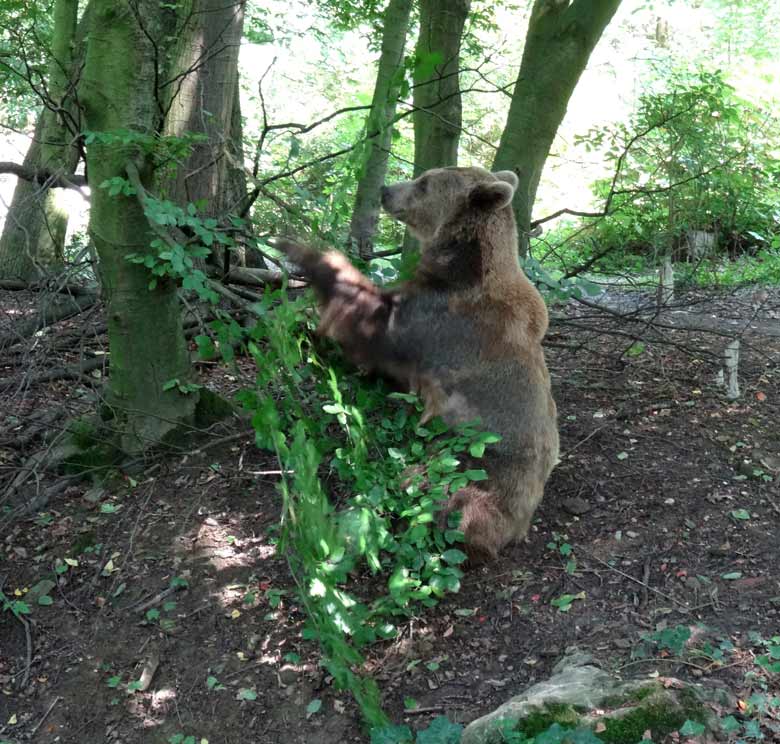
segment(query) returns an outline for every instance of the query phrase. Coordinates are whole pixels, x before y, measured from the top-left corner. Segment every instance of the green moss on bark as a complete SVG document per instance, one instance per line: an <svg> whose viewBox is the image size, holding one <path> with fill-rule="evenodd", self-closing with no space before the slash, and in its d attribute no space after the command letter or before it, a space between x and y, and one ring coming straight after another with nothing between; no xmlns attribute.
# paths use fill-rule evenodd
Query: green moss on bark
<svg viewBox="0 0 780 744"><path fill-rule="evenodd" d="M125 259L129 253L148 253L154 236L137 196L112 196L99 185L111 178L127 178L127 165L132 162L139 171L142 183L147 189L154 178L151 155L128 134L123 142L95 137L87 148L88 169L92 194L90 229L101 263L101 272L108 301L108 324L111 361L108 401L114 411L120 449L131 455L150 449L162 442L168 433L193 421L198 394L184 395L175 387L165 391L165 383L173 379L190 382L192 374L181 325L177 289L173 282L161 281L150 290L148 270ZM150 38L163 38L166 9L151 0L139 0L135 13L131 5L118 5L112 0L93 0L88 52L80 91L88 129L95 133L120 131L152 135L160 131L163 124L155 90L159 72ZM143 29L137 20L143 18Z"/></svg>
<svg viewBox="0 0 780 744"><path fill-rule="evenodd" d="M205 428L232 415L235 409L232 403L216 393L204 387L200 392L199 400L195 409L195 425L199 428Z"/></svg>

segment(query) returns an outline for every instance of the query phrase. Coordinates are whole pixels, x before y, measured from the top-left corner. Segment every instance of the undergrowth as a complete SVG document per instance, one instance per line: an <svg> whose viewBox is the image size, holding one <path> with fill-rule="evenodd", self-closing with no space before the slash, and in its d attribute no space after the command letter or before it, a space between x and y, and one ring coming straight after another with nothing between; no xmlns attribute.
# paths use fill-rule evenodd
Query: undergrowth
<svg viewBox="0 0 780 744"><path fill-rule="evenodd" d="M308 618L304 636L321 644L323 663L339 687L352 690L370 726L387 724L375 682L356 673L363 661L362 649L378 640L394 637L396 618L408 616L417 605L431 607L448 592L458 592L466 555L459 547L464 539L456 524L439 525L437 511L450 492L487 476L481 469L462 470L459 457L466 453L478 459L499 438L470 424L448 432L441 422L420 426L421 405L414 396L390 393L382 384L367 384L356 375L326 364L310 341L310 333L302 319L304 300L289 301L284 290L268 291L258 311L260 317L245 343L257 366L256 387L239 394L241 404L251 413L258 446L274 451L285 476L280 481L283 504L281 549L285 550ZM367 572L382 579L370 584L377 589L372 596L359 595L353 577ZM321 477L325 472L336 474L342 494L335 505L322 485Z"/></svg>

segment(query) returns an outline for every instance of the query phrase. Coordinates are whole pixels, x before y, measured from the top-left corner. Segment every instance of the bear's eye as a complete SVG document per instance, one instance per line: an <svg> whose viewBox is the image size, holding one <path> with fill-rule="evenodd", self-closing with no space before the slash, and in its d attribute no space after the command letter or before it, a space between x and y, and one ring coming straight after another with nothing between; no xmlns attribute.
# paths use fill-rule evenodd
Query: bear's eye
<svg viewBox="0 0 780 744"><path fill-rule="evenodd" d="M424 178L419 181L417 186L418 190L421 194L425 194L427 192L428 186L428 179Z"/></svg>

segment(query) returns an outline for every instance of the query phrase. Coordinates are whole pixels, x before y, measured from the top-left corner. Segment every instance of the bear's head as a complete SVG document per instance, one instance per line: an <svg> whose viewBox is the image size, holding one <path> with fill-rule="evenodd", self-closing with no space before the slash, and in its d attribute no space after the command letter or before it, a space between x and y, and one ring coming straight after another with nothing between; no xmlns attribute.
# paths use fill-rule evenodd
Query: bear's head
<svg viewBox="0 0 780 744"><path fill-rule="evenodd" d="M383 187L381 194L382 206L391 216L407 225L412 233L424 244L432 240L442 225L451 223L465 214L476 216L495 212L510 205L518 184L518 178L513 171L501 171L493 173L478 167L446 167L427 171L416 179Z"/></svg>

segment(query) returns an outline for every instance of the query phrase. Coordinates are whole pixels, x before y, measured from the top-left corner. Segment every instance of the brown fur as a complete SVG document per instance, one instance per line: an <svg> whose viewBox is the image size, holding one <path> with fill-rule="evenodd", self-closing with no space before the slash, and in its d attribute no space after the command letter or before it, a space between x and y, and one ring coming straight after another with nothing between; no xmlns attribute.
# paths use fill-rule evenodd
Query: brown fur
<svg viewBox="0 0 780 744"><path fill-rule="evenodd" d="M461 524L471 558L493 558L505 544L526 534L558 454L556 412L541 344L549 319L542 298L520 269L517 254L517 233L510 204L518 180L510 171L493 174L480 168L446 168L426 172L420 178L383 189L383 206L393 216L406 223L421 242L421 259L413 280L388 291L374 285L337 252L323 254L291 244L281 246L309 278L321 300L321 333L338 341L351 361L392 377L422 396L425 403L424 420L440 415L450 426L480 418L485 429L501 435L502 441L488 448L483 459L469 464L487 469L489 480L467 486L451 496L442 513L462 512Z"/></svg>

